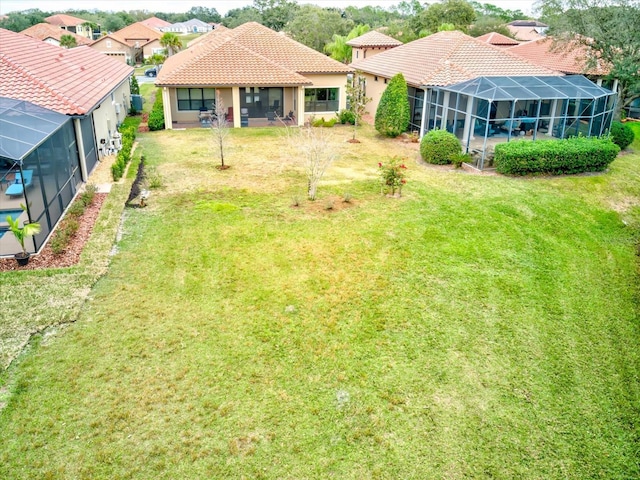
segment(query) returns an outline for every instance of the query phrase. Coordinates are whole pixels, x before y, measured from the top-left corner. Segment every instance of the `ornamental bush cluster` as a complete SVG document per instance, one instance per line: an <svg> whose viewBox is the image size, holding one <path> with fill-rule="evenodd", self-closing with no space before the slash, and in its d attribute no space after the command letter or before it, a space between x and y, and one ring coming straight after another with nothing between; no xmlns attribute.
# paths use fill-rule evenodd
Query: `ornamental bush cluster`
<svg viewBox="0 0 640 480"><path fill-rule="evenodd" d="M355 114L351 110L343 109L336 113L339 122L344 125L345 124L349 124L354 125L355 123L356 118Z"/></svg>
<svg viewBox="0 0 640 480"><path fill-rule="evenodd" d="M153 131L162 130L165 128L164 115L162 95L159 91L156 95L153 107L151 112L149 116L148 123L149 130Z"/></svg>
<svg viewBox="0 0 640 480"><path fill-rule="evenodd" d="M634 138L634 134L633 130L629 125L619 122L612 122L610 133L612 141L617 145L623 150L629 146L633 142Z"/></svg>
<svg viewBox="0 0 640 480"><path fill-rule="evenodd" d="M420 147L420 153L423 160L428 163L435 164L449 164L456 160L461 153L462 149L460 142L454 134L445 130L435 129L429 131L422 139Z"/></svg>
<svg viewBox="0 0 640 480"><path fill-rule="evenodd" d="M542 141L515 141L496 145L494 162L499 173L515 175L522 175L534 173L559 174L571 174L598 171L603 171L616 157L621 149L609 137L572 137L567 139Z"/></svg>
<svg viewBox="0 0 640 480"><path fill-rule="evenodd" d="M392 195L396 194L396 190L400 196L402 188L406 183L406 179L405 177L407 168L399 157L394 157L385 163L379 162L378 164L381 181L381 184L383 193L389 193Z"/></svg>
<svg viewBox="0 0 640 480"><path fill-rule="evenodd" d="M382 95L375 116L375 128L381 134L388 137L396 137L406 131L408 127L410 119L410 110L407 85L403 75L398 72L390 81Z"/></svg>
<svg viewBox="0 0 640 480"><path fill-rule="evenodd" d="M121 135L122 147L120 151L118 152L116 160L111 167L112 176L114 181L118 181L123 175L127 165L131 159L132 148L136 137L136 131L135 127L124 124L119 129Z"/></svg>

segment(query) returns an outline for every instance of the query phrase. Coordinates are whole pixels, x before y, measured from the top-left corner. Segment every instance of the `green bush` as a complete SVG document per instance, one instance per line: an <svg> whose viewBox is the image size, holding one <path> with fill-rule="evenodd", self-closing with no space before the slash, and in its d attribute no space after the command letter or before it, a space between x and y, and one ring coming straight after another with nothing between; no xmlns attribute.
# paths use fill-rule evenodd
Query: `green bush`
<svg viewBox="0 0 640 480"><path fill-rule="evenodd" d="M624 123L618 122L612 122L610 132L612 141L617 145L623 150L629 146L633 142L634 138L634 133L632 128L628 125Z"/></svg>
<svg viewBox="0 0 640 480"><path fill-rule="evenodd" d="M497 171L504 174L521 175L533 173L564 174L571 174L605 170L610 163L615 159L620 149L613 141L606 137L602 138L592 137L572 137L567 139L543 141L516 141L495 145L495 163Z"/></svg>
<svg viewBox="0 0 640 480"><path fill-rule="evenodd" d="M340 123L344 125L345 124L349 124L354 125L355 123L356 118L355 113L349 110L344 109L342 110L336 114Z"/></svg>
<svg viewBox="0 0 640 480"><path fill-rule="evenodd" d="M406 131L408 127L410 119L410 106L409 106L407 85L403 75L398 72L390 81L382 95L375 116L375 128L382 135L390 137L396 137Z"/></svg>
<svg viewBox="0 0 640 480"><path fill-rule="evenodd" d="M449 164L461 154L462 148L460 142L455 135L445 130L434 129L429 131L422 139L420 146L420 152L422 159L428 163L435 164Z"/></svg>
<svg viewBox="0 0 640 480"><path fill-rule="evenodd" d="M151 112L149 116L148 123L149 130L154 131L161 130L165 128L164 118L163 103L161 92L158 91L156 95L155 101Z"/></svg>
<svg viewBox="0 0 640 480"><path fill-rule="evenodd" d="M313 127L333 127L337 121L337 118L332 118L329 120L325 120L323 116L322 118L318 119L314 119L311 123Z"/></svg>

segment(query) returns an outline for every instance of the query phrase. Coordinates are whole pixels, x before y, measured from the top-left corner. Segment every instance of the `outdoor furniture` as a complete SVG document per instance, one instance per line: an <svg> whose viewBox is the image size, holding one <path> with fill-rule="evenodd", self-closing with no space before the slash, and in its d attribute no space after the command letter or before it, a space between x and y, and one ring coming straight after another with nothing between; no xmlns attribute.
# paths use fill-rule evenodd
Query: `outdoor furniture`
<svg viewBox="0 0 640 480"><path fill-rule="evenodd" d="M504 123L500 128L505 131L512 133L513 133L520 128L521 120L517 120L513 119L514 120L509 120Z"/></svg>
<svg viewBox="0 0 640 480"><path fill-rule="evenodd" d="M266 114L266 117L269 122L269 125L274 125L274 123L276 119L276 112L270 111L269 110Z"/></svg>
<svg viewBox="0 0 640 480"><path fill-rule="evenodd" d="M11 196L16 196L23 195L25 189L32 185L33 170L23 170L22 176L20 172L16 172L15 177L15 182L9 186L5 192L6 195Z"/></svg>

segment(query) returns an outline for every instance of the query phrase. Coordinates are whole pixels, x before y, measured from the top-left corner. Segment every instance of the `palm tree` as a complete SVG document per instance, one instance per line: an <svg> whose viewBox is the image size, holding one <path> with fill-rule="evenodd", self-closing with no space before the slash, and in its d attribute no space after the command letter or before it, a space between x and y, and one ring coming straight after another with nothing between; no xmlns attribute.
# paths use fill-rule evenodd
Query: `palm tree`
<svg viewBox="0 0 640 480"><path fill-rule="evenodd" d="M76 47L77 46L77 42L75 38L71 35L67 34L63 34L60 38L60 46L67 49Z"/></svg>
<svg viewBox="0 0 640 480"><path fill-rule="evenodd" d="M180 51L183 47L182 41L178 37L175 33L167 32L163 34L160 40L160 44L167 50L167 56L170 56Z"/></svg>

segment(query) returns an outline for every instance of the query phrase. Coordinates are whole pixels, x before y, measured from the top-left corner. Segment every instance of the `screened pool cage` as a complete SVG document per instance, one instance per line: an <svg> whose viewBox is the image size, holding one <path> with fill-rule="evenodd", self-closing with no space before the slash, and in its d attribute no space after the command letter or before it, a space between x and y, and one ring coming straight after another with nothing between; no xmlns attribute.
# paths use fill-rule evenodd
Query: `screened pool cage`
<svg viewBox="0 0 640 480"><path fill-rule="evenodd" d="M26 250L33 254L42 246L76 193L81 180L78 152L72 118L40 107L28 102L0 97L0 256L12 255L21 251L20 245L8 230L7 216L19 221L21 227L26 222L38 222L41 226L41 233L25 240Z"/></svg>
<svg viewBox="0 0 640 480"><path fill-rule="evenodd" d="M422 120L422 133L435 128L444 129L455 134L467 152L472 154L474 166L481 169L492 165L494 144L515 139L537 140L575 136L599 136L607 133L610 127L616 102L616 94L612 91L597 85L583 76L570 76L553 76L481 77L454 85L442 87L431 87L427 90L426 115Z"/></svg>

